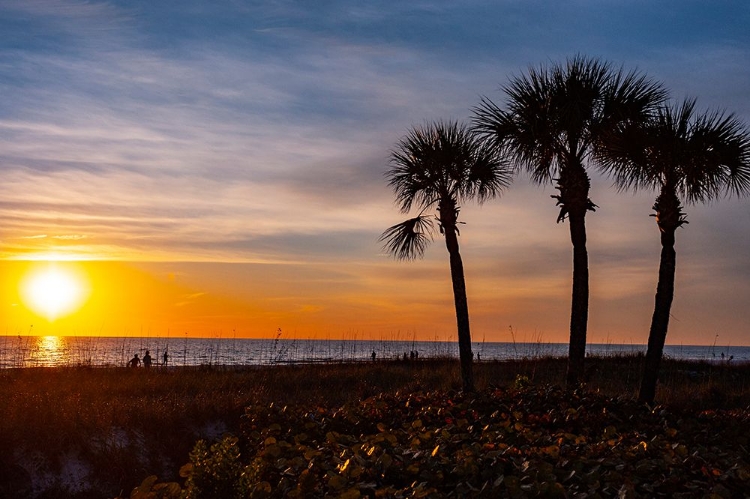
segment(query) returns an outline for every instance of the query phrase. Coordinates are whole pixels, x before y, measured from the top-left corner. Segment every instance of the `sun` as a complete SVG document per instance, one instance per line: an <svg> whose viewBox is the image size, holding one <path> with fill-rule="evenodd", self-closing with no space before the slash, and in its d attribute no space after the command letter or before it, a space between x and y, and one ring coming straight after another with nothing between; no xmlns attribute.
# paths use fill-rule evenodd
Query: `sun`
<svg viewBox="0 0 750 499"><path fill-rule="evenodd" d="M25 305L36 313L52 321L75 311L81 306L88 296L88 283L83 274L73 265L64 265L60 262L46 262L48 263L34 268L26 275L21 284L21 296Z"/></svg>

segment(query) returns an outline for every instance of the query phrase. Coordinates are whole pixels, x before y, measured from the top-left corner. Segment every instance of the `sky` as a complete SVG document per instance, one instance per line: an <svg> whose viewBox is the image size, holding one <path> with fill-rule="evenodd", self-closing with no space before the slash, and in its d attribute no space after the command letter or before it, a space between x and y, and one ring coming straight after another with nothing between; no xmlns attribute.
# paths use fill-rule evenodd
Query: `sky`
<svg viewBox="0 0 750 499"><path fill-rule="evenodd" d="M447 252L438 238L421 261L397 262L382 251L378 238L384 229L404 219L384 178L394 146L412 127L437 120L467 121L483 96L503 105L502 86L532 66L560 62L577 54L596 57L663 82L675 100L695 96L699 109L725 109L750 124L750 4L744 1L509 0L312 2L219 0L197 1L0 0L0 326L5 334L115 335L229 337L419 339L456 340L456 328ZM569 328L572 256L567 224L557 224L552 185L537 186L521 174L499 199L462 207L461 249L465 268L474 341L567 342ZM750 200L723 199L706 206L687 206L689 224L678 231L676 289L667 344L750 345ZM595 343L645 344L653 306L660 250L658 228L650 216L654 192L620 193L593 168L591 198L600 207L587 217L591 293L588 339ZM41 264L75 269L88 284L79 309L53 321L27 306L19 290L25 275Z"/></svg>

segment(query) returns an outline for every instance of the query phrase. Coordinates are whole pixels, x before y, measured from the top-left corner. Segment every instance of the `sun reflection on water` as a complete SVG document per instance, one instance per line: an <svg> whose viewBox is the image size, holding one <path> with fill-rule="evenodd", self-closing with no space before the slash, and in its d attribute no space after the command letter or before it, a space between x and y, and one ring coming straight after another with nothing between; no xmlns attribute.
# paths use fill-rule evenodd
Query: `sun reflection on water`
<svg viewBox="0 0 750 499"><path fill-rule="evenodd" d="M53 355L57 353L61 347L61 339L57 336L45 336L40 338L38 342L38 346L39 350L44 352L50 355Z"/></svg>
<svg viewBox="0 0 750 499"><path fill-rule="evenodd" d="M33 364L40 366L47 366L64 365L69 355L68 347L64 338L57 336L42 336L37 339L36 345L31 354Z"/></svg>

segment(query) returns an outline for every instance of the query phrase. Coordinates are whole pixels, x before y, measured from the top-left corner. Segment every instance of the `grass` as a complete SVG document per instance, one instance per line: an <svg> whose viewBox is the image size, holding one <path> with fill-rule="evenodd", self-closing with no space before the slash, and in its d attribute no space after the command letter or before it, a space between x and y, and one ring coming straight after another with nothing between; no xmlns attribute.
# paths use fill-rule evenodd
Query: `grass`
<svg viewBox="0 0 750 499"><path fill-rule="evenodd" d="M10 451L0 454L0 497L27 497L33 493L41 497L92 497L125 495L148 475L157 474L161 479L178 480L177 474L198 439L217 440L225 433L239 434L246 407L263 408L272 403L299 408L342 406L384 394L428 392L454 393L460 389L458 362L448 359L414 361L312 365L291 365L257 368L181 368L138 370L122 368L43 368L0 370L0 447ZM715 409L750 409L750 365L699 363L665 359L657 399L672 411L691 413ZM475 364L476 383L480 393L520 383L541 386L560 384L564 378L565 358L540 358L505 362L484 362ZM643 357L637 355L587 359L588 381L585 390L624 400L635 399ZM80 463L77 471L70 463Z"/></svg>

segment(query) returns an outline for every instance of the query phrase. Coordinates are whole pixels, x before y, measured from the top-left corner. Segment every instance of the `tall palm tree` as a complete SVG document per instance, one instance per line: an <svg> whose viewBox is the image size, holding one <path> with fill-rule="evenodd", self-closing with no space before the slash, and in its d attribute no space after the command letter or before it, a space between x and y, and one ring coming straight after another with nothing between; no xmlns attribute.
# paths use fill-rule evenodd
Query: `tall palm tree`
<svg viewBox="0 0 750 499"><path fill-rule="evenodd" d="M676 230L687 222L682 203L705 203L726 194L747 195L750 191L750 131L733 116L717 112L699 114L695 113L695 101L688 99L679 105L661 107L653 118L641 126L625 128L603 153L602 161L613 176L617 185L622 189L652 188L660 192L653 207L661 238L661 252L658 282L649 336L645 367L639 394L639 400L650 404L654 401L659 368L666 338L674 292L676 253L674 248Z"/></svg>
<svg viewBox="0 0 750 499"><path fill-rule="evenodd" d="M472 355L468 307L463 266L458 244L458 217L461 203L474 198L481 202L498 195L512 180L512 170L493 149L481 142L464 126L454 122L439 122L412 129L408 135L401 139L391 157L391 166L386 176L396 195L396 201L402 213L408 213L413 207L419 210L417 216L387 229L380 237L385 249L398 259L410 260L422 257L434 233L434 220L438 223L439 231L444 237L449 256L457 323L462 383L465 391L473 391Z"/></svg>
<svg viewBox="0 0 750 499"><path fill-rule="evenodd" d="M585 218L588 211L595 211L596 206L589 197L590 183L587 166L612 129L627 122L644 120L666 96L662 87L636 72L626 73L598 60L577 56L561 64L529 69L528 74L513 78L504 88L507 98L506 110L501 109L486 97L475 110L474 125L478 132L501 150L510 155L521 167L529 172L533 181L542 184L554 181L559 194L554 196L560 209L557 219L558 223L568 219L573 252L573 275L569 354L567 377L567 386L575 386L583 380L588 314L589 286Z"/></svg>

